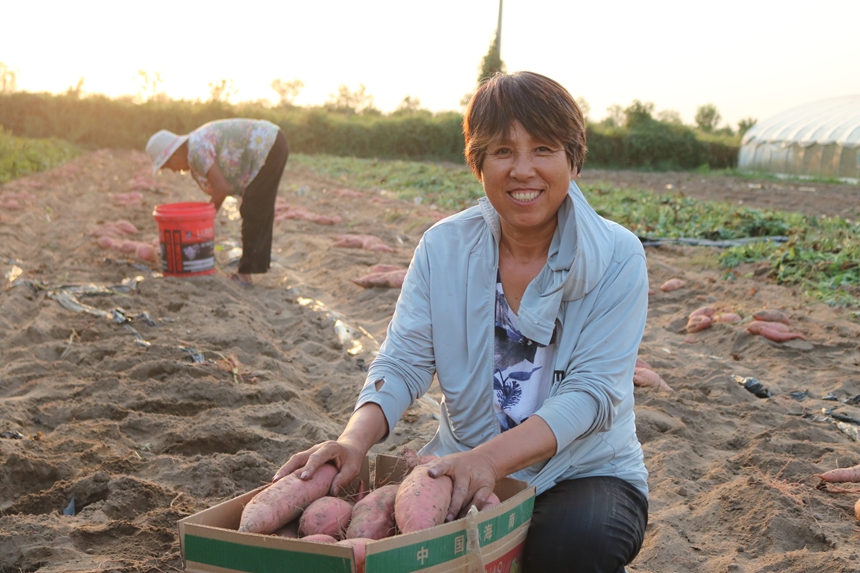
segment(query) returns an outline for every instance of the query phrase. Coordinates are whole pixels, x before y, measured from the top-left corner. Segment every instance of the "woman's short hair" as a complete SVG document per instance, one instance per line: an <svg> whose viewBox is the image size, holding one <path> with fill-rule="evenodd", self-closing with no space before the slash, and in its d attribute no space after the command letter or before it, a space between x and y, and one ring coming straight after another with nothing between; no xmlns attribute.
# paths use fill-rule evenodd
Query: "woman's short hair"
<svg viewBox="0 0 860 573"><path fill-rule="evenodd" d="M463 122L466 161L479 178L488 147L496 138L508 136L512 121L518 121L532 136L563 145L571 167L581 171L586 156L586 130L583 114L573 98L565 88L552 79L533 72L517 72L510 74L497 74L480 84L477 91L470 100Z"/></svg>

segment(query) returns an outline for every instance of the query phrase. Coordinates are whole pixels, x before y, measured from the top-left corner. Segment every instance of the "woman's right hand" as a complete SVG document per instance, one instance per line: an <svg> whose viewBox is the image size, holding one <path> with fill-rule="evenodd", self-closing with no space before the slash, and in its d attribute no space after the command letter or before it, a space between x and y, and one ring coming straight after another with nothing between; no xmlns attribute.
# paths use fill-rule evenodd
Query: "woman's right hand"
<svg viewBox="0 0 860 573"><path fill-rule="evenodd" d="M337 495L340 489L350 484L355 477L359 474L366 452L363 448L347 441L330 440L313 446L307 450L293 455L276 473L272 480L276 481L297 471L298 477L303 480L310 479L319 467L331 461L337 468L338 472L333 479L330 491L331 495Z"/></svg>
<svg viewBox="0 0 860 573"><path fill-rule="evenodd" d="M338 471L332 482L330 493L335 496L343 488L350 484L360 471L365 457L372 446L388 434L388 425L381 408L376 403L366 403L354 412L343 432L338 439L323 442L292 456L276 473L273 482L298 471L298 477L303 480L310 479L318 468L326 463L331 462L337 467Z"/></svg>

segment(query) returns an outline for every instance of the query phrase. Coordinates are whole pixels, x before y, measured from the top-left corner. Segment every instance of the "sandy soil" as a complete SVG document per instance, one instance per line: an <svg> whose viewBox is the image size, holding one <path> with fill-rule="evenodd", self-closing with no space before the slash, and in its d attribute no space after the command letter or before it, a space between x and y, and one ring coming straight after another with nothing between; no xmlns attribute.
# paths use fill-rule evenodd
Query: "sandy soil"
<svg viewBox="0 0 860 573"><path fill-rule="evenodd" d="M158 276L142 261L98 247L91 232L106 223L127 219L140 230L133 238L146 243L158 235L152 211L155 204L204 199L188 176L164 175L127 206L116 202L149 172L143 153L98 151L53 170L0 186L0 199L15 197L20 209L0 208L0 260L5 278L0 296L0 519L0 573L80 571L162 572L181 570L176 520L264 484L288 455L339 433L390 317L399 291L391 288L362 288L351 282L377 263L406 266L422 231L445 213L391 199L375 191L345 192L348 182L329 180L290 165L279 192L285 203L342 221L332 226L291 218L276 223L273 269L246 290L225 279L239 235L239 221L225 208L216 221L217 275L184 279ZM860 393L858 325L839 309L807 304L792 290L773 285L751 267L729 283L692 248L647 248L653 293L640 353L675 391L636 388L638 428L650 473L651 509L646 541L630 572L844 572L860 570L854 505L860 494L820 490L816 473L860 463L857 443L821 409L860 419L860 408L848 402ZM860 189L855 186L772 182L678 174L585 171L584 184L596 181L817 214L856 216ZM744 325L720 324L692 335L683 331L689 312L705 304L747 316L762 308L783 309L806 339L779 343L745 333ZM424 444L436 427L431 400L417 402L378 452L395 452ZM373 233L396 252L332 248L334 234ZM732 377L757 377L773 396L759 399ZM69 285L121 285L104 292L62 290ZM675 276L688 282L685 288L665 293L657 287ZM64 291L86 306L71 310L58 301Z"/></svg>

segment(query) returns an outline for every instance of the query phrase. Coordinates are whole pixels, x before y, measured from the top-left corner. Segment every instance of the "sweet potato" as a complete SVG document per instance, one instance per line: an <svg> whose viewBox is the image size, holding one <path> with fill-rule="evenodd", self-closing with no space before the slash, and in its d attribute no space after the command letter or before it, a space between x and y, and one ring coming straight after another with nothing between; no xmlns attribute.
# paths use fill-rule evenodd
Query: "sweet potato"
<svg viewBox="0 0 860 573"><path fill-rule="evenodd" d="M660 288L664 292L670 292L686 286L686 281L676 278L672 278L663 283Z"/></svg>
<svg viewBox="0 0 860 573"><path fill-rule="evenodd" d="M374 540L367 538L352 538L339 541L336 544L338 545L352 547L354 554L354 558L356 565L356 573L364 573L365 569L366 553L366 544Z"/></svg>
<svg viewBox="0 0 860 573"><path fill-rule="evenodd" d="M772 322L780 322L788 325L792 324L787 314L782 311L775 309L764 309L756 312L753 315L754 320Z"/></svg>
<svg viewBox="0 0 860 573"><path fill-rule="evenodd" d="M840 482L860 482L860 464L846 468L841 468L830 470L817 476L822 480L826 482L831 482L835 483Z"/></svg>
<svg viewBox="0 0 860 573"><path fill-rule="evenodd" d="M805 336L799 333L793 332L783 332L765 328L760 333L762 336L772 341L779 342L785 342L794 339L800 339L805 340Z"/></svg>
<svg viewBox="0 0 860 573"><path fill-rule="evenodd" d="M316 534L327 534L339 540L343 538L346 530L350 523L354 504L344 499L332 496L324 496L310 503L303 513L299 521L299 533L300 537Z"/></svg>
<svg viewBox="0 0 860 573"><path fill-rule="evenodd" d="M672 391L671 387L655 372L646 368L634 368L633 384L636 386L645 387L652 387L662 391Z"/></svg>
<svg viewBox="0 0 860 573"><path fill-rule="evenodd" d="M126 234L135 234L139 231L132 223L126 220L119 220L114 223L117 228L121 231Z"/></svg>
<svg viewBox="0 0 860 573"><path fill-rule="evenodd" d="M715 321L723 323L736 324L740 323L743 319L739 314L732 312L725 312L719 314L714 317Z"/></svg>
<svg viewBox="0 0 860 573"><path fill-rule="evenodd" d="M453 485L451 478L446 475L434 478L428 474L429 466L419 466L406 476L397 491L395 502L395 519L399 530L403 533L410 533L442 524L445 520L449 504L451 500Z"/></svg>
<svg viewBox="0 0 860 573"><path fill-rule="evenodd" d="M761 331L766 328L778 332L791 332L791 328L784 323L776 322L754 321L747 326L745 330L749 333L754 335L761 334Z"/></svg>
<svg viewBox="0 0 860 573"><path fill-rule="evenodd" d="M105 249L109 249L113 248L114 244L114 239L108 236L99 236L97 240L97 244L100 248Z"/></svg>
<svg viewBox="0 0 860 573"><path fill-rule="evenodd" d="M360 248L366 250L388 252L397 252L394 248L388 246L378 237L371 235L366 235L348 234L346 235L339 235L335 237L336 241L332 246L346 248Z"/></svg>
<svg viewBox="0 0 860 573"><path fill-rule="evenodd" d="M297 518L306 507L327 493L338 470L333 464L326 464L318 468L310 480L302 480L294 473L275 482L252 498L243 510L238 531L256 533L271 533Z"/></svg>
<svg viewBox="0 0 860 573"><path fill-rule="evenodd" d="M136 251L136 256L143 260L152 261L156 260L156 252L155 248L151 245L146 243L138 243Z"/></svg>
<svg viewBox="0 0 860 573"><path fill-rule="evenodd" d="M138 245L136 241L126 240L119 243L119 250L124 253L136 253ZM116 242L115 247L116 249Z"/></svg>
<svg viewBox="0 0 860 573"><path fill-rule="evenodd" d="M636 368L646 368L649 370L654 370L654 369L650 367L652 366L637 356L636 359Z"/></svg>
<svg viewBox="0 0 860 573"><path fill-rule="evenodd" d="M337 539L329 535L325 534L314 534L300 538L304 541L307 541L321 543L330 543L334 544L337 543Z"/></svg>
<svg viewBox="0 0 860 573"><path fill-rule="evenodd" d="M404 270L402 266L391 264L380 263L372 266L368 269L368 274L380 273L384 273L393 271Z"/></svg>
<svg viewBox="0 0 860 573"><path fill-rule="evenodd" d="M0 200L0 208L8 210L19 210L24 209L16 199L10 199L4 200Z"/></svg>
<svg viewBox="0 0 860 573"><path fill-rule="evenodd" d="M365 538L376 540L391 536L395 533L395 500L399 484L390 484L376 489L367 494L364 498L356 503L353 509L351 521L346 531L346 539Z"/></svg>
<svg viewBox="0 0 860 573"><path fill-rule="evenodd" d="M702 314L699 315L691 316L688 321L686 328L687 332L693 333L701 331L711 327L713 323L712 317Z"/></svg>
<svg viewBox="0 0 860 573"><path fill-rule="evenodd" d="M371 273L355 279L351 279L352 282L364 288L375 287L401 288L407 272L407 269L399 269L399 270L377 273Z"/></svg>
<svg viewBox="0 0 860 573"><path fill-rule="evenodd" d="M689 318L702 315L710 317L713 317L716 311L713 307L708 306L704 306L698 308L690 313Z"/></svg>
<svg viewBox="0 0 860 573"><path fill-rule="evenodd" d="M275 531L271 534L281 537L288 538L299 538L298 529L298 520L294 520L289 523Z"/></svg>

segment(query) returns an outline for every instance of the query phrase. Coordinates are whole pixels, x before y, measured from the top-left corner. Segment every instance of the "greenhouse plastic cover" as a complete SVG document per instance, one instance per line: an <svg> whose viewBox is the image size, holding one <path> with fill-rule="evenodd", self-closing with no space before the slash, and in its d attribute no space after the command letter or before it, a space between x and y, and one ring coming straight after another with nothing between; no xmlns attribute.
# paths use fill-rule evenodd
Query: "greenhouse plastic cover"
<svg viewBox="0 0 860 573"><path fill-rule="evenodd" d="M851 95L832 98L799 106L779 114L755 125L745 133L742 144L781 143L785 145L797 144L804 147L816 144L836 144L846 147L860 147L860 95Z"/></svg>

